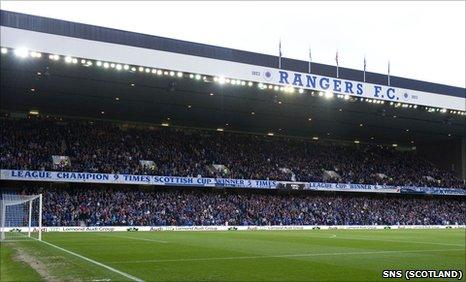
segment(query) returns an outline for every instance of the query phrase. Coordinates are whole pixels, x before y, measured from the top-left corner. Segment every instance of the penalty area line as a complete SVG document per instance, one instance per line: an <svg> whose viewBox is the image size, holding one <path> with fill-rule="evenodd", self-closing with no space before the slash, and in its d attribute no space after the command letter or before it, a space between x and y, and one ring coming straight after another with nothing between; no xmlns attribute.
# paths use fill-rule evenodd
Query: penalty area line
<svg viewBox="0 0 466 282"><path fill-rule="evenodd" d="M74 252L68 250L48 242L41 240L42 241L38 241L55 248L72 255L82 259L86 261L99 266L116 273L129 279L133 281L143 282L144 280L141 279L116 269L104 264L91 259Z"/></svg>

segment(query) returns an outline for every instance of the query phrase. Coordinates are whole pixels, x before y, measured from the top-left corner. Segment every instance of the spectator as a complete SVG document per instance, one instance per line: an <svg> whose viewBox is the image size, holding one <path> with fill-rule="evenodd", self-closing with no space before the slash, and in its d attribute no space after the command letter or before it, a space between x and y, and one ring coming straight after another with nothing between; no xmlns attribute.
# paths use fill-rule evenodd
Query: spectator
<svg viewBox="0 0 466 282"><path fill-rule="evenodd" d="M307 140L232 133L195 130L183 130L160 128L129 128L105 122L63 121L32 119L23 120L3 119L0 129L0 169L59 170L89 172L164 175L167 176L193 176L253 179L287 180L324 182L323 174L324 170L335 171L339 177L332 180L344 183L378 184L416 186L465 188L465 184L450 172L442 170L411 152L401 152L397 150L373 145L348 146L329 144L321 144ZM52 164L52 155L68 156L71 163L61 166ZM140 160L154 160L154 166L145 167L140 164ZM214 168L214 164L224 165L226 169L219 171ZM380 177L381 173L388 177Z"/></svg>
<svg viewBox="0 0 466 282"><path fill-rule="evenodd" d="M434 225L444 225L465 224L466 205L464 198L394 195L342 194L307 192L285 194L273 191L219 190L193 189L192 190L172 188L165 189L125 187L118 186L114 188L100 187L96 188L79 185L73 188L61 189L47 189L40 191L28 191L32 193L43 193L44 197L43 221L45 226L77 226L83 223L88 226L103 226L122 225L137 226L144 225L158 226L181 225L223 225L227 222L231 225Z"/></svg>

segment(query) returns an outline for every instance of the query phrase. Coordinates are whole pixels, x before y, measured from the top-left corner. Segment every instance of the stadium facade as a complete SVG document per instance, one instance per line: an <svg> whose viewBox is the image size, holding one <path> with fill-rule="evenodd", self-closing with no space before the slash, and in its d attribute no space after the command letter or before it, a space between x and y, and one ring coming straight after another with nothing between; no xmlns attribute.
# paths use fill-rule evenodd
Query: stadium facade
<svg viewBox="0 0 466 282"><path fill-rule="evenodd" d="M2 49L1 110L6 115L20 117L35 115L128 122L139 124L208 129L220 131L243 132L273 136L290 136L311 139L317 142L335 141L382 144L405 150L415 150L422 156L466 181L466 100L464 88L456 87L392 76L389 82L386 75L367 72L364 82L362 71L340 67L337 78L335 66L312 63L312 73L308 73L308 62L284 58L278 69L278 58L273 56L147 35L5 11L1 11L1 45ZM241 179L177 176L141 176L122 173L47 171L3 169L1 175L3 181L61 182L251 188L275 188L344 191L377 191L387 193L416 193L464 195L465 190L442 187L432 188L395 185L285 181L262 179Z"/></svg>

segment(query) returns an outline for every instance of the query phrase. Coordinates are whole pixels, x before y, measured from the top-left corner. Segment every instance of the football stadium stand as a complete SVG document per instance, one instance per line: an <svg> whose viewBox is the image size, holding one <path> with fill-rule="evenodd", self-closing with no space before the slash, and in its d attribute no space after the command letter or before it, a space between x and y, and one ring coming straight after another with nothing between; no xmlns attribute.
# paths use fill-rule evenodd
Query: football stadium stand
<svg viewBox="0 0 466 282"><path fill-rule="evenodd" d="M43 226L199 225L464 225L466 185L466 100L464 88L368 72L340 67L338 77L333 66L141 34L5 11L1 11L0 187L13 193L43 194Z"/></svg>
<svg viewBox="0 0 466 282"><path fill-rule="evenodd" d="M78 187L69 189L43 189L45 203L43 219L44 226L134 226L161 226L174 225L178 226L243 225L386 225L465 225L466 204L464 199L447 197L431 198L410 196L331 194L295 193L289 194L234 191L168 189L162 190L127 188Z"/></svg>
<svg viewBox="0 0 466 282"><path fill-rule="evenodd" d="M188 129L126 127L108 122L97 122L32 118L17 120L5 117L2 121L0 149L0 165L3 169L89 172L119 174L139 174L190 177L205 177L243 179L259 179L306 182L326 182L459 188L465 188L463 181L448 171L438 168L432 163L418 156L412 151L400 151L390 146L363 144L344 144L320 143L315 141L288 137L281 137ZM67 159L66 163L53 163L53 156L60 156Z"/></svg>

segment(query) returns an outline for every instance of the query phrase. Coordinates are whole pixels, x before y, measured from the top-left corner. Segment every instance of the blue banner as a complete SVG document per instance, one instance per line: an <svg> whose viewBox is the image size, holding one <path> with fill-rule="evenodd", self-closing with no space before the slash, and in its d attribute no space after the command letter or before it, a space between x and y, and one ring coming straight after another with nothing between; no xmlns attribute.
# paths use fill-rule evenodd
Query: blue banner
<svg viewBox="0 0 466 282"><path fill-rule="evenodd" d="M361 184L339 183L307 182L298 182L267 180L237 179L223 178L188 177L170 176L142 175L77 172L47 171L21 170L0 170L0 180L27 181L69 182L78 183L94 183L117 184L144 185L181 186L210 187L233 188L274 189L305 190L326 191L368 192L389 193L429 194L436 195L457 195L462 196L466 195L465 189L400 186Z"/></svg>

